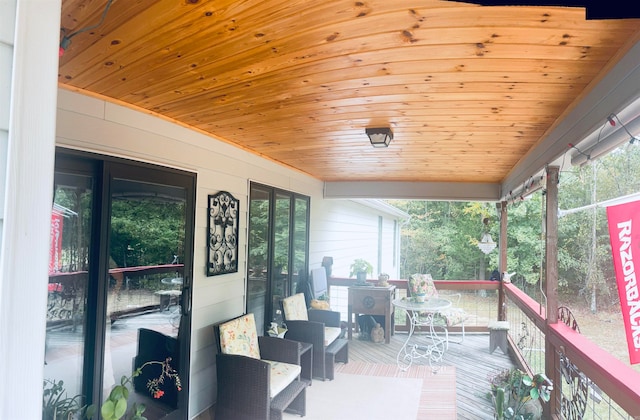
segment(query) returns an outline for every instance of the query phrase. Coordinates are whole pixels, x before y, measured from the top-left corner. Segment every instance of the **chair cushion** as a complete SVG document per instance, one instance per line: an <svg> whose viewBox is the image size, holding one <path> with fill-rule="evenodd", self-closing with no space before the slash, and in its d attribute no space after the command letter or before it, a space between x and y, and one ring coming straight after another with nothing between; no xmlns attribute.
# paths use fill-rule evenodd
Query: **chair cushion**
<svg viewBox="0 0 640 420"><path fill-rule="evenodd" d="M409 281L409 290L411 295L421 294L425 294L426 298L438 298L438 292L436 288L432 278L430 274L421 274L417 273L410 276Z"/></svg>
<svg viewBox="0 0 640 420"><path fill-rule="evenodd" d="M250 313L219 325L221 353L228 354L241 355L250 357L260 359L260 355L257 332L253 313Z"/></svg>
<svg viewBox="0 0 640 420"><path fill-rule="evenodd" d="M269 363L270 367L270 397L272 398L276 396L292 382L297 379L301 372L301 368L299 365L267 360L263 360Z"/></svg>
<svg viewBox="0 0 640 420"><path fill-rule="evenodd" d="M468 319L468 314L461 308L450 308L439 312L436 317L441 319L447 327L455 325L461 324Z"/></svg>
<svg viewBox="0 0 640 420"><path fill-rule="evenodd" d="M342 331L341 328L337 327L326 327L325 325L324 332L324 346L326 347L328 346L340 336Z"/></svg>
<svg viewBox="0 0 640 420"><path fill-rule="evenodd" d="M438 298L439 294L437 290L430 274L412 274L409 279L409 290L412 295L416 293L419 289L426 293L426 298ZM452 307L438 312L433 319L434 325L439 325L447 327L464 323L469 317L467 313L461 308ZM428 316L428 313L420 313L420 316Z"/></svg>
<svg viewBox="0 0 640 420"><path fill-rule="evenodd" d="M308 321L308 316L305 298L303 293L299 293L283 299L283 307L285 315L286 320L301 320Z"/></svg>

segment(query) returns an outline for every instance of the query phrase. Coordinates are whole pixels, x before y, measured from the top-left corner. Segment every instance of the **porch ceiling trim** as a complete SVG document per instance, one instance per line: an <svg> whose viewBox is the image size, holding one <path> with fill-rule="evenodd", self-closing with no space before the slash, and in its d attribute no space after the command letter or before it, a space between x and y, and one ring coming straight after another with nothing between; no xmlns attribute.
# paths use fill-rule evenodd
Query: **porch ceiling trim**
<svg viewBox="0 0 640 420"><path fill-rule="evenodd" d="M487 183L424 182L408 182L390 181L384 182L347 181L343 182L325 182L324 189L324 199L365 199L369 198L382 199L409 199L443 201L487 201L494 202L500 200L500 185Z"/></svg>

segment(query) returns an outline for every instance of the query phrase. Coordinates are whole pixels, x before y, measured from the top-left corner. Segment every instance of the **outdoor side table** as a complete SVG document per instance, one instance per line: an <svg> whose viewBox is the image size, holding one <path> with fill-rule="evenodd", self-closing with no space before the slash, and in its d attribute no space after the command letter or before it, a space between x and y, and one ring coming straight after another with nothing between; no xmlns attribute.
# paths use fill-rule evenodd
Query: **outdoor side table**
<svg viewBox="0 0 640 420"><path fill-rule="evenodd" d="M358 332L358 325L357 318L359 314L368 315L385 315L385 320L384 330L385 336L385 343L390 343L390 337L395 332L393 331L394 323L393 319L394 313L394 307L391 302L392 302L396 287L394 284L386 287L368 286L351 286L348 290L348 338L352 339L352 324L354 313L356 318L355 327L356 332Z"/></svg>

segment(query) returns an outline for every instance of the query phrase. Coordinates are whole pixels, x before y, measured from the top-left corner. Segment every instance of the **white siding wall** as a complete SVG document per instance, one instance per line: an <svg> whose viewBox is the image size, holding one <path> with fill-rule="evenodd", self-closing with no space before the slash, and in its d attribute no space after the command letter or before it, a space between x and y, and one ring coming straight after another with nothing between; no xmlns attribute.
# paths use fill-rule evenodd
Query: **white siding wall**
<svg viewBox="0 0 640 420"><path fill-rule="evenodd" d="M193 317L190 410L191 418L208 407L216 400L212 379L215 375L212 330L210 324L241 314L244 310L248 184L252 180L311 196L312 213L314 204L322 201L322 183L221 142L150 115L68 91L59 90L57 145L119 156L180 168L197 173L197 188L193 298ZM222 190L228 191L241 202L239 258L239 273L210 277L205 276L206 242L206 217L207 195ZM318 230L318 222L312 221L312 229Z"/></svg>
<svg viewBox="0 0 640 420"><path fill-rule="evenodd" d="M4 206L7 163L8 133L9 127L9 113L11 93L11 79L13 59L13 49L15 25L15 0L4 0L0 2L0 237L2 230L2 226L4 218Z"/></svg>
<svg viewBox="0 0 640 420"><path fill-rule="evenodd" d="M320 265L324 256L333 256L333 266L332 275L336 277L348 277L351 263L358 258L362 258L370 262L373 266L373 278L377 278L377 273L386 272L393 279L398 278L399 272L397 260L393 258L394 249L393 233L393 218L385 215L383 222L382 265L378 267L378 217L382 214L372 208L359 203L346 200L325 200L312 207L311 219L322 222L313 224L310 234L313 239L313 252L310 256L310 262L312 267Z"/></svg>

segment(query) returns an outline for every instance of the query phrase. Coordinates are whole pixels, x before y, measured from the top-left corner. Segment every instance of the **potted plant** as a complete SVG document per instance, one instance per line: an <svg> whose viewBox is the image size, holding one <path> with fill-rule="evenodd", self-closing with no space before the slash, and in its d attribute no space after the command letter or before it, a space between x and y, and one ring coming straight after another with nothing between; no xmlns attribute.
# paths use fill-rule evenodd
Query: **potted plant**
<svg viewBox="0 0 640 420"><path fill-rule="evenodd" d="M367 275L373 273L373 266L367 261L363 259L355 259L353 263L351 264L349 277L353 277L355 274L358 284L365 284L366 282Z"/></svg>
<svg viewBox="0 0 640 420"><path fill-rule="evenodd" d="M502 371L490 378L491 392L489 396L494 403L496 419L531 420L540 419L542 414L542 407L538 399L548 403L550 398L550 394L553 389L552 381L543 373L536 374L532 377L520 370L515 368Z"/></svg>
<svg viewBox="0 0 640 420"><path fill-rule="evenodd" d="M72 397L67 396L63 381L45 379L43 383L43 393L42 420L70 419L76 417L86 408L83 405L83 399L81 395L77 395Z"/></svg>

